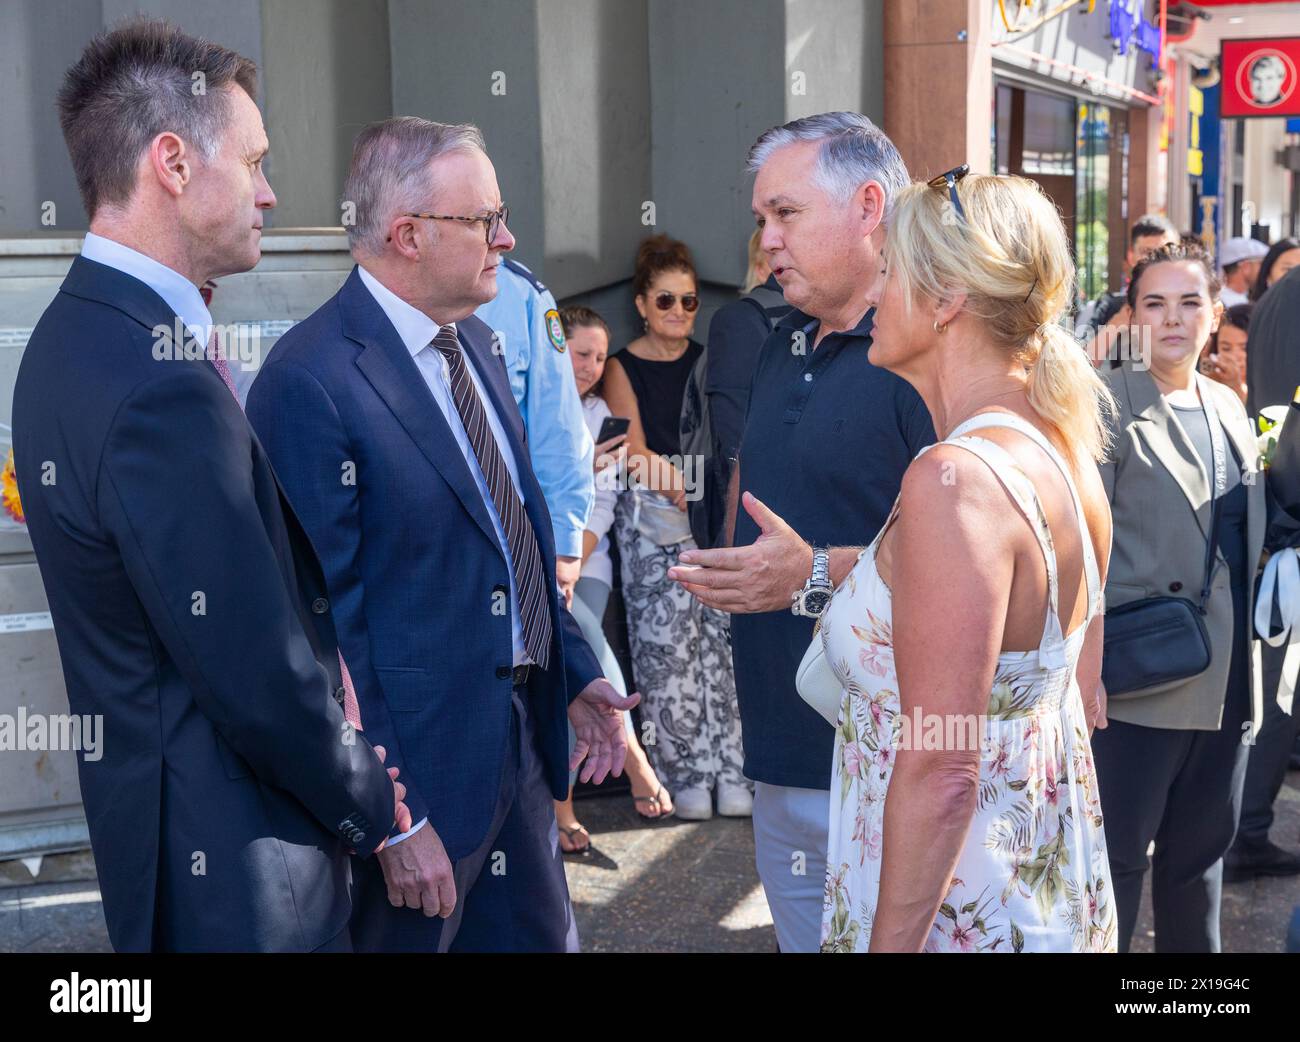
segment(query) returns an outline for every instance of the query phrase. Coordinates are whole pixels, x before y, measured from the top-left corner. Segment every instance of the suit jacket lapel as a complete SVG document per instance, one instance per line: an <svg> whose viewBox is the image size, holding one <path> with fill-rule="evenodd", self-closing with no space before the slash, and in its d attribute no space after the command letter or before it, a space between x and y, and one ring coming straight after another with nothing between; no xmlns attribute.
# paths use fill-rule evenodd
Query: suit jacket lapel
<svg viewBox="0 0 1300 1042"><path fill-rule="evenodd" d="M1196 518L1204 536L1208 538L1211 523L1210 480L1200 457L1172 410L1162 396L1149 372L1135 369L1126 361L1124 368L1131 410L1136 419L1143 421L1135 425L1135 431L1147 445L1151 453L1169 473L1181 490Z"/></svg>
<svg viewBox="0 0 1300 1042"><path fill-rule="evenodd" d="M499 545L490 517L458 444L438 405L433 399L416 364L395 330L354 269L339 295L344 334L363 347L356 364L430 463L450 486L466 510L495 547Z"/></svg>
<svg viewBox="0 0 1300 1042"><path fill-rule="evenodd" d="M73 262L59 291L81 299L98 302L118 310L151 331L156 342L164 329L171 340L171 348L182 356L172 363L196 365L211 378L224 384L214 367L206 361L183 321L155 291L142 281L110 266L77 255ZM182 340L179 344L175 342L178 331Z"/></svg>

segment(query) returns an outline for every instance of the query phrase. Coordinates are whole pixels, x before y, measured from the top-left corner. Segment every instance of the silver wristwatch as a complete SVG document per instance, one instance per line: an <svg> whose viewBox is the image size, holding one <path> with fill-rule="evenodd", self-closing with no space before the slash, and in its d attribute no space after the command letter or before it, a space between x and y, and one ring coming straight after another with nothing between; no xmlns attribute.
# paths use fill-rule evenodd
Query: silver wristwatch
<svg viewBox="0 0 1300 1042"><path fill-rule="evenodd" d="M830 578L828 548L814 545L811 576L803 587L792 595L792 613L797 616L819 618L825 610L831 598L833 588Z"/></svg>

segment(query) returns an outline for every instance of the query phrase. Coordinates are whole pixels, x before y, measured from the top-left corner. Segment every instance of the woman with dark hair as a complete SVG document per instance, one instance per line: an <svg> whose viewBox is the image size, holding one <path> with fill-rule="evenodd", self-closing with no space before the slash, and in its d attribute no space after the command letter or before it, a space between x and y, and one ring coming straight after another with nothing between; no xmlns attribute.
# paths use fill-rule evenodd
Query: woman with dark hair
<svg viewBox="0 0 1300 1042"><path fill-rule="evenodd" d="M1261 690L1253 659L1252 593L1264 539L1266 506L1254 431L1237 394L1197 372L1198 358L1219 320L1219 281L1205 252L1177 245L1156 251L1137 265L1128 288L1128 302L1150 354L1103 373L1119 407L1111 456L1101 468L1113 515L1113 548L1104 594L1107 611L1103 676L1108 724L1092 736L1119 922L1119 951L1128 951L1140 907L1144 875L1151 866L1156 952L1219 952L1222 864L1237 827L1251 739L1263 715ZM1208 645L1208 667L1194 633L1162 660L1163 675L1154 679L1141 660L1141 647L1153 640L1150 610L1179 597L1189 600ZM1154 637L1167 639L1170 623Z"/></svg>
<svg viewBox="0 0 1300 1042"><path fill-rule="evenodd" d="M681 458L680 420L687 381L704 347L690 338L699 302L695 269L686 245L658 234L640 244L634 278L635 303L644 323L644 334L608 358L601 392L613 415L630 419L627 441L628 490L618 498L615 523L633 666L648 728L645 740L652 762L675 797L678 816L696 820L712 817L715 786L719 814L749 816L753 797L742 772L741 734L726 615L704 605L666 575L683 551L695 548L686 511L687 497L701 494L699 461Z"/></svg>
<svg viewBox="0 0 1300 1042"><path fill-rule="evenodd" d="M611 683L622 693L626 693L621 668L604 635L602 623L612 586L612 562L609 550L609 532L613 525L626 436L619 434L595 445L595 500L583 534L581 575L577 581L571 611ZM612 415L600 394L610 339L610 327L598 313L585 306L562 307L559 313L587 428L594 441L599 437L604 420ZM674 814L672 799L651 767L633 729L630 714L623 713L628 733L626 771L637 811L645 818L656 819ZM590 835L575 817L571 796L554 804L563 852L584 854L590 847Z"/></svg>
<svg viewBox="0 0 1300 1042"><path fill-rule="evenodd" d="M1218 326L1203 349L1199 368L1204 375L1230 388L1245 403L1247 399L1247 348L1250 318L1253 306L1248 303L1234 305L1224 310Z"/></svg>
<svg viewBox="0 0 1300 1042"><path fill-rule="evenodd" d="M1279 240L1270 247L1261 264L1256 280L1249 293L1249 300L1253 303L1258 302L1267 290L1293 268L1300 266L1300 238L1286 237Z"/></svg>

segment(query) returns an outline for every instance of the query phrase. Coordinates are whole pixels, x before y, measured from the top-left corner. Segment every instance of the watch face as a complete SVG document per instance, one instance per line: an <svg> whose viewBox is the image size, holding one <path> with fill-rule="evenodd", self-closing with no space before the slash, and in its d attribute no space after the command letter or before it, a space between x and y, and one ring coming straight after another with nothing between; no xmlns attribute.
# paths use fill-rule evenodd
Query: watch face
<svg viewBox="0 0 1300 1042"><path fill-rule="evenodd" d="M831 593L817 590L807 592L804 598L804 608L810 615L820 616L825 609L831 598Z"/></svg>

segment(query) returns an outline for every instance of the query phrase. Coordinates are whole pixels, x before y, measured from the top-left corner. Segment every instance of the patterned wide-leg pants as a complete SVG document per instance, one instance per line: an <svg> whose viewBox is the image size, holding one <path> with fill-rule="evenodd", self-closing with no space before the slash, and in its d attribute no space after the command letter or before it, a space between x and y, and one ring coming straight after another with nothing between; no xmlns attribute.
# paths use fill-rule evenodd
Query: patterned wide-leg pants
<svg viewBox="0 0 1300 1042"><path fill-rule="evenodd" d="M742 773L743 755L727 615L700 603L678 584L667 578L667 569L676 564L680 553L696 547L692 539L666 546L655 545L632 522L632 496L623 495L616 508L615 533L620 553L622 590L628 621L629 641L636 683L642 697L643 729L642 741L652 764L673 793L690 788L712 789L717 784L748 785Z"/></svg>

